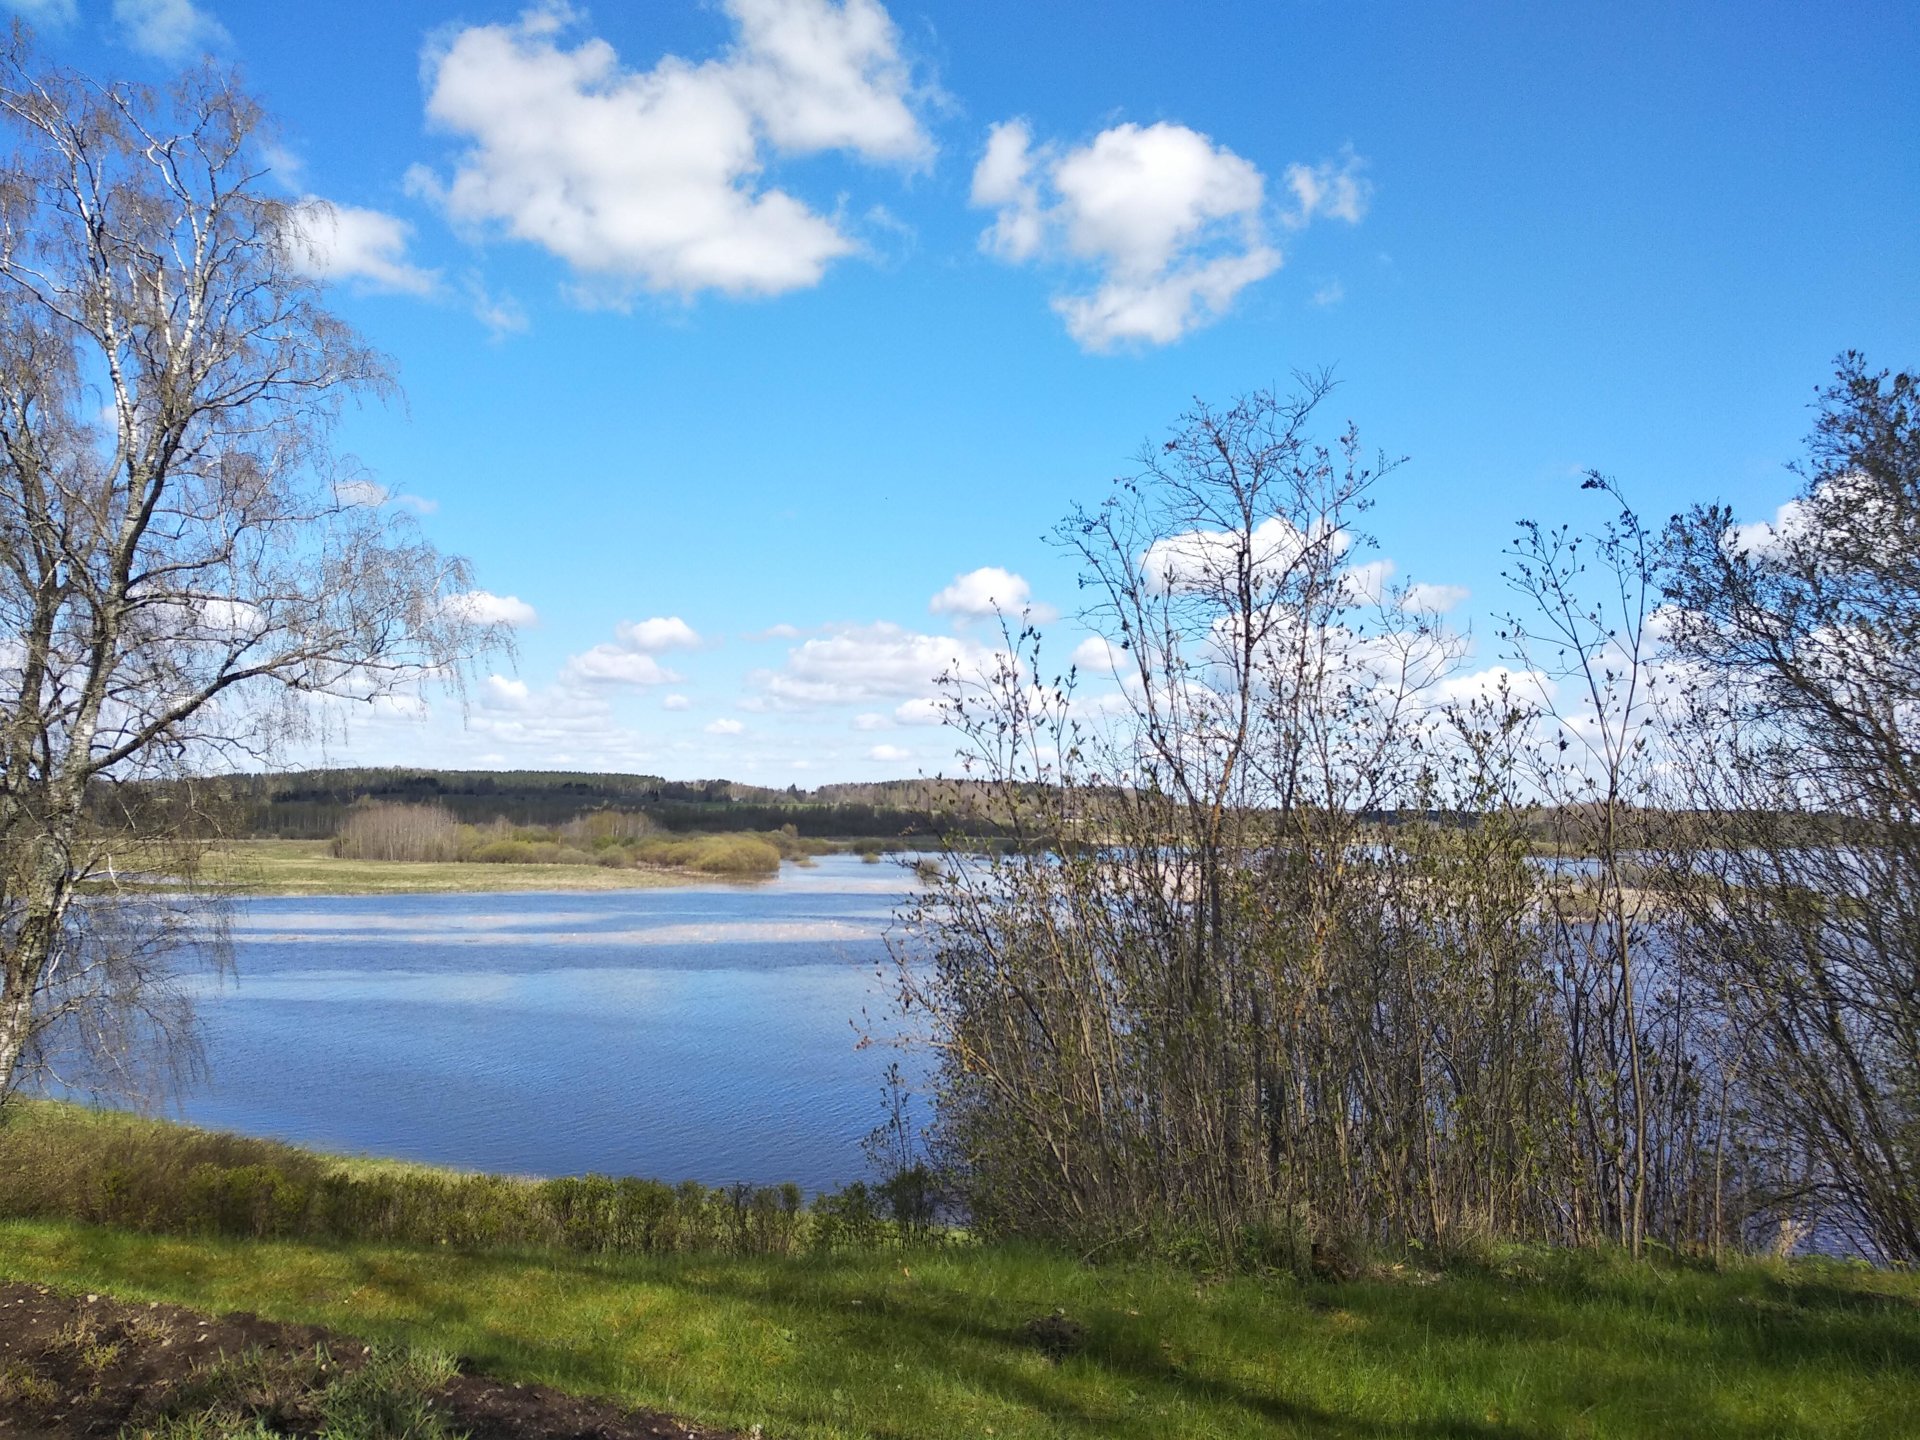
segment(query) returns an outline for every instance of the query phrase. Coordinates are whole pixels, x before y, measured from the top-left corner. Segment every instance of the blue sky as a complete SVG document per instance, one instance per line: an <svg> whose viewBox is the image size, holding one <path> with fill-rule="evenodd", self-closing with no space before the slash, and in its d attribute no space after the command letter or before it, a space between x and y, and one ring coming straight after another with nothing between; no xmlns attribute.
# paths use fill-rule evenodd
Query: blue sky
<svg viewBox="0 0 1920 1440"><path fill-rule="evenodd" d="M1764 519L1786 498L1813 391L1845 347L1897 369L1920 365L1920 6L1888 4L1030 4L788 0L574 5L146 0L13 0L54 55L102 77L160 79L205 49L239 66L280 124L276 179L339 207L321 243L338 309L398 362L406 404L353 414L342 439L440 546L469 556L498 613L518 622L517 659L483 668L466 704L357 716L326 752L340 762L625 769L803 785L939 771L953 747L926 719L931 672L989 639L985 596L1055 609L1049 647L1063 658L1076 645L1074 565L1040 539L1075 501L1090 501L1197 396L1216 401L1326 365L1342 380L1327 417L1409 462L1384 484L1370 524L1400 578L1461 587L1477 665L1493 665L1500 551L1517 517L1598 519L1576 476L1604 469L1652 516L1710 497Z"/></svg>

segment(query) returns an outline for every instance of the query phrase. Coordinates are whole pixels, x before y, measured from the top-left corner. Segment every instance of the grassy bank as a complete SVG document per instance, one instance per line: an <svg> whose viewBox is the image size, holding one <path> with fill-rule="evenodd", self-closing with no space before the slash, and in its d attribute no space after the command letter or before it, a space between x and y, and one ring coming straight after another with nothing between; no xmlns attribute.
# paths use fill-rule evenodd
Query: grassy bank
<svg viewBox="0 0 1920 1440"><path fill-rule="evenodd" d="M820 1231L817 1211L754 1218L727 1192L633 1182L517 1181L376 1161L351 1161L74 1106L27 1104L0 1125L0 1246L0 1278L324 1325L365 1339L455 1353L508 1380L545 1383L778 1437L1254 1437L1820 1437L1920 1434L1920 1278L1831 1262L1631 1263L1615 1253L1510 1248L1442 1268L1387 1264L1346 1282L1271 1276L1215 1281L1157 1264L1089 1266L1070 1256L1010 1245L904 1243L896 1226ZM665 1200L681 1228L635 1253L644 1206Z"/></svg>
<svg viewBox="0 0 1920 1440"><path fill-rule="evenodd" d="M542 1381L781 1437L1213 1437L1824 1437L1913 1434L1920 1429L1920 1286L1914 1279L1820 1263L1740 1265L1718 1272L1628 1262L1614 1255L1516 1252L1485 1268L1321 1285L1250 1279L1212 1283L1153 1267L1092 1268L1056 1255L1005 1247L800 1258L592 1260L375 1246L164 1238L64 1222L0 1222L0 1277L330 1325L367 1339L444 1349L508 1380ZM1052 1359L1027 1325L1058 1310L1084 1330L1078 1352Z"/></svg>
<svg viewBox="0 0 1920 1440"><path fill-rule="evenodd" d="M14 1100L0 1114L0 1218L75 1220L158 1234L329 1242L348 1241L605 1255L783 1255L892 1247L925 1228L926 1207L912 1179L874 1189L860 1183L809 1200L797 1185L715 1187L689 1181L674 1185L635 1177L565 1176L548 1179L467 1173L427 1166L332 1157L280 1143L58 1102Z"/></svg>
<svg viewBox="0 0 1920 1440"><path fill-rule="evenodd" d="M250 840L228 842L210 858L213 875L252 894L318 895L538 891L597 891L678 886L710 879L690 872L668 869L608 868L595 864L423 862L356 860L332 856L329 841Z"/></svg>

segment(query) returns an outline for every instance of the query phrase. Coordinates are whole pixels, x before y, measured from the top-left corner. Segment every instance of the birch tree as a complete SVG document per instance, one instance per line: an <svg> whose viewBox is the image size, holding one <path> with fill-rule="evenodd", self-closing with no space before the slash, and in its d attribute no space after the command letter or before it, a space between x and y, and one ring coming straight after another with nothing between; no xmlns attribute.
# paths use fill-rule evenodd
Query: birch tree
<svg viewBox="0 0 1920 1440"><path fill-rule="evenodd" d="M456 598L470 586L463 562L438 554L333 447L337 419L348 399L384 394L392 383L387 364L324 306L301 252L308 215L265 183L262 112L229 75L211 67L190 72L162 93L42 66L18 27L0 55L0 1096L23 1075L22 1062L56 1033L124 1080L136 1043L182 1018L180 996L169 986L184 951L209 938L191 851L152 858L163 841L194 832L190 799L160 804L142 782L260 760L313 716L316 696L360 700L412 692L485 639ZM129 881L126 835L140 834L147 869L166 868L180 879L172 899Z"/></svg>

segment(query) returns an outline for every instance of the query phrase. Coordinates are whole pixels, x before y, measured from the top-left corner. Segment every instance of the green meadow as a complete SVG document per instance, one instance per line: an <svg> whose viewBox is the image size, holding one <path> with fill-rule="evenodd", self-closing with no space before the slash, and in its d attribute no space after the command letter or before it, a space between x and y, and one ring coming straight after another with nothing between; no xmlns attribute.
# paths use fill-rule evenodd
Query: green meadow
<svg viewBox="0 0 1920 1440"><path fill-rule="evenodd" d="M990 1246L757 1259L688 1256L638 1260L153 1236L69 1222L0 1223L0 1277L323 1324L363 1338L448 1352L501 1379L541 1382L779 1437L1152 1437L1892 1437L1920 1433L1920 1281L1820 1262L1702 1267L1628 1261L1614 1254L1516 1251L1442 1272L1402 1269L1339 1283L1251 1277L1212 1281L1158 1266L1094 1266L1043 1250ZM1027 1327L1059 1311L1084 1330L1077 1353L1050 1356Z"/></svg>

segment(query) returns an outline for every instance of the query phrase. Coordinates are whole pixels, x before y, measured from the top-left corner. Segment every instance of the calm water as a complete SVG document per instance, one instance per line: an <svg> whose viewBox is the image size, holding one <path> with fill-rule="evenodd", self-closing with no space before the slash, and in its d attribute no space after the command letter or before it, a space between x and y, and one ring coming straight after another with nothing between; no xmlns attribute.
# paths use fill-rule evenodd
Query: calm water
<svg viewBox="0 0 1920 1440"><path fill-rule="evenodd" d="M181 1106L188 1121L335 1150L401 1157L494 1171L542 1175L591 1171L713 1183L794 1181L815 1190L864 1176L859 1141L880 1121L883 1070L896 1058L911 1072L921 1061L882 1043L858 1049L861 1024L889 1037L883 934L907 879L898 866L829 856L763 885L597 893L259 899L248 903L235 920L238 979L200 986L209 1077Z"/></svg>

